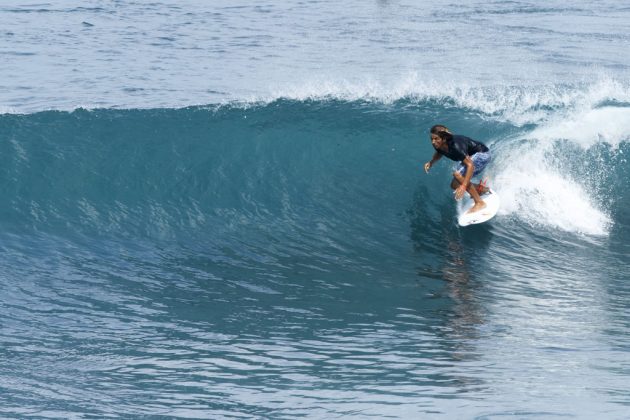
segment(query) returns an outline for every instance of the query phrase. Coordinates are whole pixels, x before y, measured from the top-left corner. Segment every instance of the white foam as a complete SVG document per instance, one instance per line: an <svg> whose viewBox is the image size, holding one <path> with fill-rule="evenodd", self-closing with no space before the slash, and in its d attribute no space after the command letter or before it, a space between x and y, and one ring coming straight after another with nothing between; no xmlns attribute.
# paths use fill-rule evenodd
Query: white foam
<svg viewBox="0 0 630 420"><path fill-rule="evenodd" d="M620 143L630 139L630 107L616 107L608 106L603 108L578 110L568 115L553 118L532 132L531 136L546 142L561 139L567 139L583 147L587 148L599 143L606 143L614 147L618 147Z"/></svg>
<svg viewBox="0 0 630 420"><path fill-rule="evenodd" d="M612 225L612 218L607 212L604 198L593 193L588 186L597 185L610 169L604 162L595 161L588 164L600 166L583 172L583 178L574 179L572 175L559 168L554 156L560 150L568 150L565 146L555 147L562 141L579 147L586 152L593 146L607 144L613 148L612 152L616 154L621 143L630 141L630 89L608 79L566 97L566 104L555 112L548 112L546 117L539 122L536 128L513 139L503 139L495 144L497 160L493 166L496 178L494 186L503 199L500 214L516 217L533 225L547 226L567 231L593 235L607 235Z"/></svg>
<svg viewBox="0 0 630 420"><path fill-rule="evenodd" d="M612 219L602 208L602 204L581 185L579 181L558 169L550 159L551 147L553 143L531 140L527 141L512 142L496 151L499 156L493 170L495 178L493 185L501 196L502 204L499 214L515 217L534 226L544 226L565 231L591 235L607 235L612 224Z"/></svg>
<svg viewBox="0 0 630 420"><path fill-rule="evenodd" d="M595 79L579 82L542 85L504 83L496 79L491 85L477 82L432 77L416 72L409 72L400 75L376 76L365 75L349 78L324 74L304 76L296 81L277 83L267 88L247 93L187 94L183 97L160 96L158 100L151 96L145 97L125 96L123 102L109 103L107 99L86 97L32 101L20 107L0 107L0 113L29 113L49 110L72 111L76 109L113 108L117 109L138 108L176 108L205 105L223 105L247 107L266 104L281 99L301 101L318 100L365 101L388 104L404 99L419 103L431 101L477 113L484 118L516 125L537 124L580 110L592 109L606 103L630 103L630 81L616 79L603 74Z"/></svg>
<svg viewBox="0 0 630 420"><path fill-rule="evenodd" d="M588 110L608 102L617 103L630 103L630 83L603 75L595 80L569 84L529 85L517 86L499 83L491 86L476 85L471 83L427 79L416 73L410 73L393 80L385 81L370 77L350 79L341 79L323 76L312 77L306 81L278 86L270 90L269 94L249 98L255 102L270 102L281 98L301 101L333 99L348 101L362 100L389 104L402 99L410 99L419 102L431 100L476 112L485 117L518 125L537 124L581 110Z"/></svg>

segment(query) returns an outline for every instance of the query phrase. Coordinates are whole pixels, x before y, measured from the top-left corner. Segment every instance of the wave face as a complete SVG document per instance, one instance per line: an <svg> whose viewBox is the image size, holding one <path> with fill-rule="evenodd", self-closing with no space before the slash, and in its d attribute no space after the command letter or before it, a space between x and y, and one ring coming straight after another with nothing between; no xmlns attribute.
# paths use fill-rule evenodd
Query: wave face
<svg viewBox="0 0 630 420"><path fill-rule="evenodd" d="M450 206L447 187L450 165L441 163L435 175L425 176L417 168L433 154L425 131L438 118L454 130L489 143L495 151L495 160L488 174L504 199L500 220L513 220L565 231L607 236L626 197L622 187L628 174L624 152L627 147L630 115L627 99L601 95L601 90L589 86L584 92L546 95L499 91L464 92L461 96L415 97L384 101L332 99L284 99L260 104L149 110L84 110L1 116L2 156L4 205L1 221L5 230L27 230L167 238L217 236L217 226L235 229L261 225L283 235L296 228L301 235L314 230L319 219L325 225L380 231L409 208L414 191L425 190L424 205L437 211ZM516 102L497 114L496 110L506 95ZM591 90L600 94L593 99Z"/></svg>
<svg viewBox="0 0 630 420"><path fill-rule="evenodd" d="M407 417L410 412L472 417L519 412L526 416L621 414L627 409L627 368L616 364L628 347L627 284L630 227L628 90L610 79L594 85L558 85L531 90L521 88L463 89L440 95L417 94L388 98L365 95L289 96L264 102L168 109L46 111L27 115L0 115L0 190L4 201L0 209L1 284L3 397L0 412L10 418L27 412L45 417L168 416L193 418L335 416ZM458 229L455 206L449 187L451 164L442 159L427 176L421 166L433 155L426 130L437 122L490 145L495 157L486 174L502 199L502 210L489 224Z"/></svg>

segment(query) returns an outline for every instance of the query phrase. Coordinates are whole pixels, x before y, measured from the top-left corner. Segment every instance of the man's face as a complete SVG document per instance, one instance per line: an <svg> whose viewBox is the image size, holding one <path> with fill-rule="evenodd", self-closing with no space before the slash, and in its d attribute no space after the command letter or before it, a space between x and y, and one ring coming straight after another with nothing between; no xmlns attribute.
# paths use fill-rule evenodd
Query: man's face
<svg viewBox="0 0 630 420"><path fill-rule="evenodd" d="M431 142L434 148L437 149L441 147L444 142L444 140L436 134L431 134Z"/></svg>

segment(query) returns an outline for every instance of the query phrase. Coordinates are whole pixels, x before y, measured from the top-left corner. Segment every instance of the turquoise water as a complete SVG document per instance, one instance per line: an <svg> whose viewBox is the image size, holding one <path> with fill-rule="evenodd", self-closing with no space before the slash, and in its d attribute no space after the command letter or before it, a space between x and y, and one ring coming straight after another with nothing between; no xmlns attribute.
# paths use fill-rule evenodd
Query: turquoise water
<svg viewBox="0 0 630 420"><path fill-rule="evenodd" d="M194 2L94 2L80 9L69 4L3 5L0 9L2 51L9 63L3 68L0 125L0 342L0 416L10 418L367 418L626 417L630 403L629 234L630 83L627 56L618 52L628 37L627 9L613 3L547 5L520 2L435 6L381 0L364 6L323 2L258 5L210 5ZM437 121L491 146L495 157L486 174L503 201L498 216L486 224L459 229L449 184L452 165L441 160L427 176L421 167L433 154L426 130Z"/></svg>

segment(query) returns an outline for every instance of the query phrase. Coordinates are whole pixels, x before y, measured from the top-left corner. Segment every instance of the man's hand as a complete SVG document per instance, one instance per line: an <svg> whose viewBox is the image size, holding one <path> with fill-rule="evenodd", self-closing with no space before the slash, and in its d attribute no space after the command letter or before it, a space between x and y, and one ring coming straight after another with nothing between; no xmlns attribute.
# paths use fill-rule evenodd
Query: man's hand
<svg viewBox="0 0 630 420"><path fill-rule="evenodd" d="M466 191L466 186L464 185L460 185L455 191L455 198L456 200L460 200L464 195L464 194Z"/></svg>
<svg viewBox="0 0 630 420"><path fill-rule="evenodd" d="M432 165L431 162L427 162L426 164L425 162L424 169L427 174L428 173Z"/></svg>

